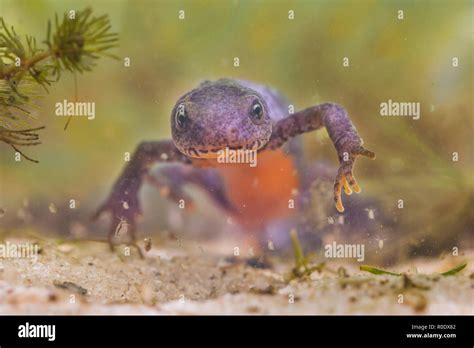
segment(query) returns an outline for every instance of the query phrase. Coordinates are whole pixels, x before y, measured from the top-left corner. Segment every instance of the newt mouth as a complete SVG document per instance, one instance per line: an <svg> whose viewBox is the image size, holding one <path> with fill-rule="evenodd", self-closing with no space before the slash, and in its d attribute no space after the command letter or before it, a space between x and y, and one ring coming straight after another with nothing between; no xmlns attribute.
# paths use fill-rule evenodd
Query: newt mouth
<svg viewBox="0 0 474 348"><path fill-rule="evenodd" d="M265 140L257 140L250 143L244 145L236 146L230 146L214 148L215 147L205 147L207 148L199 147L192 147L184 148L183 151L187 156L195 158L217 158L221 153L227 149L235 151L241 150L248 151L256 151L262 148L265 144Z"/></svg>

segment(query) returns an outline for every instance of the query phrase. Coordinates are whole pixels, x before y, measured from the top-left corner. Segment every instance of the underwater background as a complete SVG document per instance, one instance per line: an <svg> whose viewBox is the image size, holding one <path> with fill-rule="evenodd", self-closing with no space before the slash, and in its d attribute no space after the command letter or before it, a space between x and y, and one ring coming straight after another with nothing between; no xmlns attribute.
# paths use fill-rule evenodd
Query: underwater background
<svg viewBox="0 0 474 348"><path fill-rule="evenodd" d="M39 100L28 126L47 126L41 134L43 144L24 150L40 164L14 161L14 150L0 143L0 206L4 211L0 226L4 230L34 230L61 235L66 238L84 237L105 238L105 227L90 224L89 218L102 201L123 167L123 153L132 151L141 140L170 139L169 117L177 98L203 81L226 77L250 80L272 86L286 96L298 110L327 101L337 102L345 107L368 148L377 153L376 161L359 159L354 172L363 190L359 197L343 197L345 204L354 199L362 200L366 219L356 228L338 226L338 217L332 206L332 189L314 188L313 210L308 213L309 233L328 240L339 235L368 244L374 250L366 256L387 264L417 255L438 256L472 244L474 220L473 141L473 72L472 1L153 1L139 0L49 1L1 0L0 14L20 35L29 34L41 41L46 35L46 23L55 14L90 6L97 15L108 14L114 30L119 34L119 46L112 52L121 59L100 59L93 71L77 75L77 99L96 102L96 119L74 118L64 131L65 118L55 116L55 103L73 99L76 92L73 74L66 74ZM167 231L185 238L209 238L224 233L226 222L208 199L198 192L196 211L183 213L148 185L142 192L144 215L139 231L145 235L159 235ZM302 136L305 160L337 165L337 156L325 129ZM408 117L380 117L380 104L389 100L421 103L421 116L418 121ZM81 203L73 212L67 207L71 198ZM123 57L130 57L131 67L124 67ZM349 67L343 67L343 57L349 57ZM178 15L183 8L186 20L179 20ZM404 11L403 21L397 18L400 8ZM288 18L289 10L294 11L294 20ZM234 66L234 57L239 57L239 67ZM379 240L384 240L383 252L379 248ZM453 153L458 153L458 161L453 161ZM397 207L402 198L403 210ZM454 56L459 64L453 67Z"/></svg>

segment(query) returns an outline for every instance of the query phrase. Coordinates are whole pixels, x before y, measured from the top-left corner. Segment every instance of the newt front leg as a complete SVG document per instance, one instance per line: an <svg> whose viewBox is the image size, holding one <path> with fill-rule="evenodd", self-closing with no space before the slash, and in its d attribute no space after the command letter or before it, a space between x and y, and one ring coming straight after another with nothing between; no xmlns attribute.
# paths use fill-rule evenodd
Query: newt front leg
<svg viewBox="0 0 474 348"><path fill-rule="evenodd" d="M300 134L316 130L325 126L332 141L337 151L340 164L335 180L334 187L334 196L336 209L340 212L344 212L341 196L343 186L346 194L350 195L353 191L360 192L360 188L354 177L353 172L356 157L363 156L375 159L375 154L362 146L363 142L352 123L343 107L333 103L326 103L308 108L279 121L275 124L270 140L265 148L274 149L280 147L290 138Z"/></svg>
<svg viewBox="0 0 474 348"><path fill-rule="evenodd" d="M110 195L106 201L98 210L94 216L95 219L103 213L108 212L112 214L112 221L108 236L109 245L113 250L113 239L116 229L125 223L128 227L128 232L132 240L132 245L136 247L142 257L141 249L136 245L135 226L136 219L141 213L138 197L138 193L144 178L147 174L151 165L157 162L171 162L190 163L190 160L177 149L172 141L156 141L142 142L137 148L130 161L114 185Z"/></svg>

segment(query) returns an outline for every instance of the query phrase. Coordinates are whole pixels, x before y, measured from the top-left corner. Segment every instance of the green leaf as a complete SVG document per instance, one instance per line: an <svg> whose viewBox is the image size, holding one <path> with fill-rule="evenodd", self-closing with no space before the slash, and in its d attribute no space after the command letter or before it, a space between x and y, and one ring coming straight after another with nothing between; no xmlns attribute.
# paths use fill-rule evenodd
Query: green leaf
<svg viewBox="0 0 474 348"><path fill-rule="evenodd" d="M359 266L361 271L366 271L374 274L379 275L385 274L395 276L401 276L401 273L396 273L388 271L387 271L370 266L366 265Z"/></svg>
<svg viewBox="0 0 474 348"><path fill-rule="evenodd" d="M464 269L467 265L467 263L465 262L445 272L441 273L442 276L448 276L453 275L459 272Z"/></svg>
<svg viewBox="0 0 474 348"><path fill-rule="evenodd" d="M305 259L303 251L300 243L298 238L296 229L292 229L290 233L291 237L292 245L295 258L295 263L297 268L298 268L305 265Z"/></svg>

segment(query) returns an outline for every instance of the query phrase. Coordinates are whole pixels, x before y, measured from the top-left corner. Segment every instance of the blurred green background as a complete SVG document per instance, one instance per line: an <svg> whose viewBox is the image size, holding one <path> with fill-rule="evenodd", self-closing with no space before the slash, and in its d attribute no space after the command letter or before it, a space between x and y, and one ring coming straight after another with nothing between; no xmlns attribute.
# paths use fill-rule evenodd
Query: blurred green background
<svg viewBox="0 0 474 348"><path fill-rule="evenodd" d="M69 73L53 85L35 113L38 125L46 125L41 146L25 149L29 155L40 160L40 164L14 161L13 150L1 143L1 191L0 204L7 212L4 221L24 204L24 199L66 204L71 197L83 202L81 208L88 214L101 202L122 168L124 151L132 151L141 140L170 138L169 116L176 99L204 79L234 77L268 84L278 89L300 109L325 101L335 101L345 106L369 149L377 153L377 161L360 160L355 171L365 195L379 198L385 215L396 222L395 235L406 237L403 243L435 252L472 236L474 195L473 174L473 18L472 1L182 1L110 0L78 1L0 0L0 15L21 34L32 34L40 41L45 37L47 20L66 11L91 6L96 15L108 14L121 42L114 53L121 57L131 57L131 67L124 67L123 62L102 58L92 73L78 75L78 100L96 102L96 119L73 118L67 131L63 130L66 119L54 115L55 102L74 99L74 78ZM326 160L336 164L336 155L325 130L304 136L306 160ZM379 104L388 100L421 102L421 119L416 121L406 117L381 117ZM350 67L342 67L342 57L350 57ZM405 209L397 209L397 199L404 199ZM178 20L178 10L185 10L185 20ZM240 67L233 67L233 57L240 57ZM459 57L459 67L452 67L452 57ZM404 20L397 19L397 10L404 10ZM459 161L452 162L452 152L459 152ZM295 20L288 20L288 10L294 10Z"/></svg>

